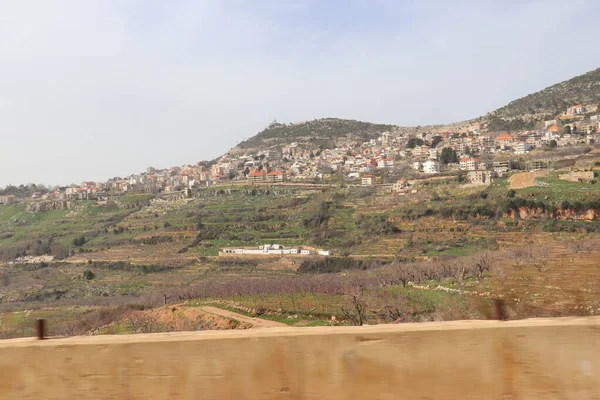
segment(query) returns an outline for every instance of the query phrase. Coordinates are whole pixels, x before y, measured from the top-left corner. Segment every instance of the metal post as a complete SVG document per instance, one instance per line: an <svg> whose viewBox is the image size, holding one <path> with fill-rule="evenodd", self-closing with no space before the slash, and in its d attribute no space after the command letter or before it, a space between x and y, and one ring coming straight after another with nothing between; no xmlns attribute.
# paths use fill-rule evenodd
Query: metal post
<svg viewBox="0 0 600 400"><path fill-rule="evenodd" d="M43 319L37 319L36 322L36 328L37 336L39 340L44 340L45 338L45 320Z"/></svg>
<svg viewBox="0 0 600 400"><path fill-rule="evenodd" d="M501 320L506 320L507 318L506 313L505 304L504 300L500 299L494 299L495 311L496 315L496 319Z"/></svg>

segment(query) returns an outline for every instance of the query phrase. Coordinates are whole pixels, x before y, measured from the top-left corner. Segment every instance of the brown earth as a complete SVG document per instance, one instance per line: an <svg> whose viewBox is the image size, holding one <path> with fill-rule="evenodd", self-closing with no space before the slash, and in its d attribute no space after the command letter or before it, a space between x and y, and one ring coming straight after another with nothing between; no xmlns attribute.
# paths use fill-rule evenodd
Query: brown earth
<svg viewBox="0 0 600 400"><path fill-rule="evenodd" d="M169 264L188 263L196 260L195 254L187 253L177 253L174 249L178 249L179 244L167 243L162 243L155 245L136 245L130 244L97 251L90 253L76 254L68 258L65 262L76 263L85 263L89 260L96 261L104 261L108 262L127 261L134 263L154 263Z"/></svg>
<svg viewBox="0 0 600 400"><path fill-rule="evenodd" d="M535 178L545 176L549 173L547 170L542 170L538 171L518 173L513 175L509 178L509 189L519 189L528 187L535 186Z"/></svg>
<svg viewBox="0 0 600 400"><path fill-rule="evenodd" d="M286 270L291 271L296 271L301 260L295 260L291 258L287 257L282 257L276 260L267 261L258 265L261 269L277 271L282 271Z"/></svg>
<svg viewBox="0 0 600 400"><path fill-rule="evenodd" d="M221 309L216 307L207 306L199 307L203 312L221 317L232 319L238 321L243 324L250 324L252 328L258 328L281 327L287 327L288 325L279 322L245 316L241 314L234 312L226 310Z"/></svg>
<svg viewBox="0 0 600 400"><path fill-rule="evenodd" d="M101 329L96 333L113 334L124 329L129 333L145 333L185 331L218 330L282 327L288 327L282 323L250 317L234 312L210 306L188 306L180 304L151 309L129 311L118 323L114 323Z"/></svg>

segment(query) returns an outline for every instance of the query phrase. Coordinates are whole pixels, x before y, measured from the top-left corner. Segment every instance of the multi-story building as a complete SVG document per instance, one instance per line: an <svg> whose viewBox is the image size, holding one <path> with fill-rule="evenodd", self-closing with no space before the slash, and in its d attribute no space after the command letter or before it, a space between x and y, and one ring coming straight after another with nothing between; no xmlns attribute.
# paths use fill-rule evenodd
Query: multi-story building
<svg viewBox="0 0 600 400"><path fill-rule="evenodd" d="M284 172L280 171L273 171L266 174L266 181L269 182L285 182L286 178L286 174Z"/></svg>
<svg viewBox="0 0 600 400"><path fill-rule="evenodd" d="M492 165L493 171L497 173L500 177L507 173L511 170L511 161L509 160L504 160L502 161L494 161Z"/></svg>
<svg viewBox="0 0 600 400"><path fill-rule="evenodd" d="M377 161L377 167L380 168L393 167L394 165L394 159L392 158L382 158Z"/></svg>
<svg viewBox="0 0 600 400"><path fill-rule="evenodd" d="M423 168L423 172L427 174L432 174L439 173L440 171L440 166L438 161L434 160L430 160L426 161L422 164Z"/></svg>
<svg viewBox="0 0 600 400"><path fill-rule="evenodd" d="M513 138L510 134L506 133L502 133L495 138L495 144L501 147L502 148L511 147L513 143Z"/></svg>
<svg viewBox="0 0 600 400"><path fill-rule="evenodd" d="M479 169L479 160L476 158L464 157L460 159L460 169L464 170L473 171Z"/></svg>
<svg viewBox="0 0 600 400"><path fill-rule="evenodd" d="M577 104L568 108L565 114L569 116L573 116L577 115L584 114L588 111L586 106L581 104Z"/></svg>
<svg viewBox="0 0 600 400"><path fill-rule="evenodd" d="M398 179L396 183L394 183L392 188L392 192L400 192L404 189L408 187L408 183L406 179L401 178L399 179Z"/></svg>
<svg viewBox="0 0 600 400"><path fill-rule="evenodd" d="M528 143L524 142L518 142L514 144L513 149L516 155L517 154L524 154L530 151L531 147L532 146Z"/></svg>
<svg viewBox="0 0 600 400"><path fill-rule="evenodd" d="M526 165L527 169L531 170L538 169L548 168L549 162L546 160L532 160L526 163Z"/></svg>
<svg viewBox="0 0 600 400"><path fill-rule="evenodd" d="M361 178L361 184L364 186L370 186L375 185L376 181L376 177L374 175L368 174L367 175L363 175Z"/></svg>
<svg viewBox="0 0 600 400"><path fill-rule="evenodd" d="M247 176L247 180L252 183L263 182L266 180L266 174L262 171L256 169L252 169Z"/></svg>
<svg viewBox="0 0 600 400"><path fill-rule="evenodd" d="M493 171L481 170L476 170L474 171L469 171L467 174L467 178L470 183L475 184L487 184L492 182L495 174Z"/></svg>

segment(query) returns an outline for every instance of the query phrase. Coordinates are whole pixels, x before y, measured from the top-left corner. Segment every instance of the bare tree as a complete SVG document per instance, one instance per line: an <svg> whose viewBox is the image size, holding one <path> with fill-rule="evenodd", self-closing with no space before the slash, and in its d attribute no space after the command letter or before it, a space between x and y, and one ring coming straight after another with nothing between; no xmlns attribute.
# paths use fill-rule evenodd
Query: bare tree
<svg viewBox="0 0 600 400"><path fill-rule="evenodd" d="M402 322L411 311L407 309L406 298L402 295L385 292L378 297L383 302L384 306L371 312L384 322L390 322L397 323Z"/></svg>
<svg viewBox="0 0 600 400"><path fill-rule="evenodd" d="M395 279L402 284L403 288L407 286L408 282L414 281L416 277L416 269L414 264L410 263L398 263L393 270L394 272Z"/></svg>
<svg viewBox="0 0 600 400"><path fill-rule="evenodd" d="M513 267L518 268L525 264L530 255L530 250L526 248L515 248L510 251L510 257L513 261Z"/></svg>
<svg viewBox="0 0 600 400"><path fill-rule="evenodd" d="M452 277L455 281L461 293L463 292L463 281L467 274L468 268L468 264L463 261L463 260L453 258L449 259L445 259L441 260L440 267L443 271L443 275Z"/></svg>
<svg viewBox="0 0 600 400"><path fill-rule="evenodd" d="M145 315L135 312L130 312L125 320L129 328L132 333L156 333L161 331L160 326L157 319L149 315Z"/></svg>
<svg viewBox="0 0 600 400"><path fill-rule="evenodd" d="M501 287L505 288L504 287L510 276L510 273L509 268L507 265L503 265L500 263L494 265L491 271L492 272L492 276L497 280Z"/></svg>
<svg viewBox="0 0 600 400"><path fill-rule="evenodd" d="M483 280L483 276L485 272L488 272L494 268L495 262L493 255L487 251L482 254L476 257L475 261L473 266L476 273L479 281Z"/></svg>
<svg viewBox="0 0 600 400"><path fill-rule="evenodd" d="M349 300L339 308L344 317L354 325L358 326L362 326L366 318L367 305L364 296L364 291L366 288L366 279L362 274L348 275L348 284L346 290L346 296Z"/></svg>
<svg viewBox="0 0 600 400"><path fill-rule="evenodd" d="M340 306L340 310L343 315L345 319L349 320L353 325L359 326L363 326L366 316L366 305L364 301L360 296L356 295L351 295L351 303Z"/></svg>
<svg viewBox="0 0 600 400"><path fill-rule="evenodd" d="M533 249L532 248L530 259L531 257L531 265L538 269L539 272L545 272L548 268L548 262L549 254L548 250L546 246L543 246Z"/></svg>

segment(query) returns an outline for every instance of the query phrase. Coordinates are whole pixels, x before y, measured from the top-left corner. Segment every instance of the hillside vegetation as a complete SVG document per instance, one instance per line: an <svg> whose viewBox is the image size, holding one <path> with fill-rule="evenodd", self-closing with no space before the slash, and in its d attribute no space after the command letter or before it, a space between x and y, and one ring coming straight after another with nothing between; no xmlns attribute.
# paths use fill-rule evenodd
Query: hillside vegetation
<svg viewBox="0 0 600 400"><path fill-rule="evenodd" d="M540 91L515 100L511 102L507 105L491 113L491 116L507 119L521 118L528 119L530 118L538 120L545 116L553 116L563 111L568 107L579 103L584 104L595 104L600 103L600 68L595 70L551 86Z"/></svg>
<svg viewBox="0 0 600 400"><path fill-rule="evenodd" d="M298 123L290 124L283 124L274 122L255 136L247 140L240 143L237 147L241 149L255 148L261 146L288 144L295 141L314 141L319 140L326 143L331 142L341 138L354 138L364 141L380 136L384 132L390 132L398 128L394 125L380 124L375 124L361 121L332 118L325 118Z"/></svg>

